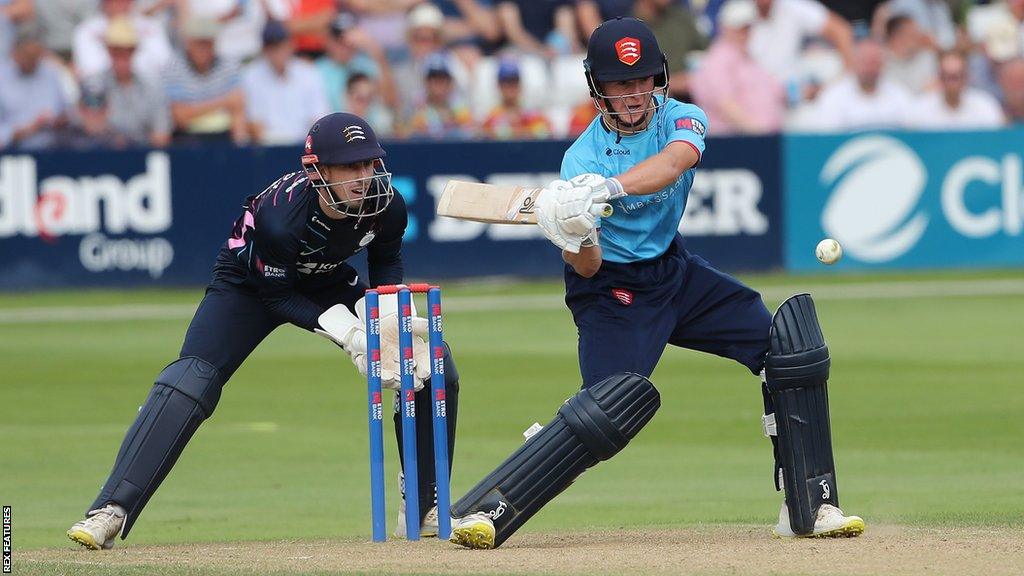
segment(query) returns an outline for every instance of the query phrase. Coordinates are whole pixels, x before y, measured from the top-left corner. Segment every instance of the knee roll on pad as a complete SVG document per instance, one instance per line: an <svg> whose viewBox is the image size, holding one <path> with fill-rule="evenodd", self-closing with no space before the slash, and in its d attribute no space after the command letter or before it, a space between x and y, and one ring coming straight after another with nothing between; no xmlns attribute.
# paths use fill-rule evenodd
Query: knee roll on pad
<svg viewBox="0 0 1024 576"><path fill-rule="evenodd" d="M820 328L812 298L807 294L800 294L785 301L773 316L768 354L765 365L766 388L773 406L777 437L776 446L777 469L781 469L792 529L798 534L808 534L812 532L818 509L824 503L839 506L830 427L827 390L830 362L829 352Z"/></svg>
<svg viewBox="0 0 1024 576"><path fill-rule="evenodd" d="M660 395L651 382L643 376L621 372L577 393L561 406L553 419L452 507L453 516L460 517L476 512L487 513L495 524L495 547L500 545L549 501L569 486L585 470L600 461L609 459L624 448L649 421L660 406Z"/></svg>
<svg viewBox="0 0 1024 576"><path fill-rule="evenodd" d="M99 508L111 500L126 508L127 514L121 537L126 537L142 509L170 470L200 424L212 414L219 400L223 382L216 367L198 357L183 357L168 365L157 378L146 401L124 439L110 476L92 508Z"/></svg>

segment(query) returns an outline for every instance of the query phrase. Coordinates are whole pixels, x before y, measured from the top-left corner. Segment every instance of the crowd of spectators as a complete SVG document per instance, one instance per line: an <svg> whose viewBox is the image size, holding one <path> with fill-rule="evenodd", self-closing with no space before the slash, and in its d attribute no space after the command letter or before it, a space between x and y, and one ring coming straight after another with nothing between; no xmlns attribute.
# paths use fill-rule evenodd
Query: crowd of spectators
<svg viewBox="0 0 1024 576"><path fill-rule="evenodd" d="M712 134L762 134L783 131L852 131L872 129L985 129L1024 123L1024 0L438 0L0 0L0 149L151 146L214 141L268 145L301 143L312 120L330 111L347 110L362 115L385 137L522 139L570 137L581 132L597 114L583 75L582 62L589 34L606 18L633 15L651 24L668 59L671 96L698 104L708 112Z"/></svg>

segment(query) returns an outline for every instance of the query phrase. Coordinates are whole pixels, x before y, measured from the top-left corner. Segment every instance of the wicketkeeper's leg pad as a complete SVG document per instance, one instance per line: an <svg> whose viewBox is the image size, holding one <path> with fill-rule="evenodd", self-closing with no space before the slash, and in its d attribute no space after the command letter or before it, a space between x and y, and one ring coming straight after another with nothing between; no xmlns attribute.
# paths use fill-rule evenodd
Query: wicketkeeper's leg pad
<svg viewBox="0 0 1024 576"><path fill-rule="evenodd" d="M829 352L819 325L813 301L809 294L801 294L784 301L773 317L770 335L769 351L765 365L766 388L771 402L766 397L766 409L771 405L775 412L766 416L766 433L777 433L776 450L777 468L781 470L792 529L798 534L812 533L819 506L825 503L839 506L830 427L827 388L830 363Z"/></svg>
<svg viewBox="0 0 1024 576"><path fill-rule="evenodd" d="M491 516L495 526L495 547L500 545L549 501L565 489L585 470L600 461L609 459L627 445L654 415L660 405L660 394L649 380L637 374L620 373L582 390L563 404L553 419L452 507L453 517L462 517L479 511Z"/></svg>
<svg viewBox="0 0 1024 576"><path fill-rule="evenodd" d="M147 502L170 470L201 423L212 414L220 398L223 382L215 366L197 357L183 357L168 365L159 375L136 419L126 434L109 478L90 509L97 509L112 501L124 507L128 513L120 535L125 538Z"/></svg>

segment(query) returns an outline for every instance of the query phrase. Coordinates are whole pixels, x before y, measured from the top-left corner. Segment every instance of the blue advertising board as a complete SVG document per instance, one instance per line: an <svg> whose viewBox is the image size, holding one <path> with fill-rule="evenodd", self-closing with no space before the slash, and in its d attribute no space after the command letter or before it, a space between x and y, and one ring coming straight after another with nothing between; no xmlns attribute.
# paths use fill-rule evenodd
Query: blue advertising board
<svg viewBox="0 0 1024 576"><path fill-rule="evenodd" d="M1024 265L1024 181L1022 177L1023 129L991 132L933 133L882 133L836 136L789 136L784 139L785 177L785 261L790 270L809 270L819 266L814 255L815 244L823 237L836 238L844 248L844 258L837 266L853 269L876 268L925 268Z"/></svg>
<svg viewBox="0 0 1024 576"><path fill-rule="evenodd" d="M226 146L161 150L99 151L69 151L0 155L0 289L88 286L196 285L207 283L218 248L224 242L246 196L259 191L279 176L298 167L299 147L245 149ZM409 278L437 279L493 275L558 276L563 268L557 250L546 241L535 226L488 225L434 217L435 203L449 178L541 186L556 177L567 141L526 142L396 143L388 145L388 166L411 211L403 257ZM725 270L778 268L781 260L780 142L777 138L711 140L696 179L681 226L690 248Z"/></svg>

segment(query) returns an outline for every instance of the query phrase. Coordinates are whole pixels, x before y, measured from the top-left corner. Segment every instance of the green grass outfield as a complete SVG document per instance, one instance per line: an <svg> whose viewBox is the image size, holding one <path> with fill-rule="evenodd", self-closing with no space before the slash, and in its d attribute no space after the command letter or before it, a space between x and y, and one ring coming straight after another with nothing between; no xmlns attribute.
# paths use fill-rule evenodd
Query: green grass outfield
<svg viewBox="0 0 1024 576"><path fill-rule="evenodd" d="M844 509L879 524L1024 527L1024 271L882 276L750 276L743 279L764 291L771 308L788 292L812 287L834 361L830 392L839 481ZM368 537L370 521L364 382L332 343L287 326L275 332L234 376L212 420L205 423L132 531L131 545L220 541ZM86 509L108 473L123 434L159 370L176 356L191 310L202 293L196 290L17 294L0 295L0 501L13 507L14 550L72 547L63 532ZM524 531L591 530L649 526L667 528L712 524L774 524L780 499L771 486L770 443L761 436L759 382L737 364L694 352L669 348L652 379L662 392L664 404L655 419L623 453L588 473L531 521ZM453 494L461 495L522 441L521 432L535 421L546 422L578 385L574 329L556 283L455 285L445 292L451 303L444 326L463 380ZM388 431L389 529L394 528L394 440Z"/></svg>

